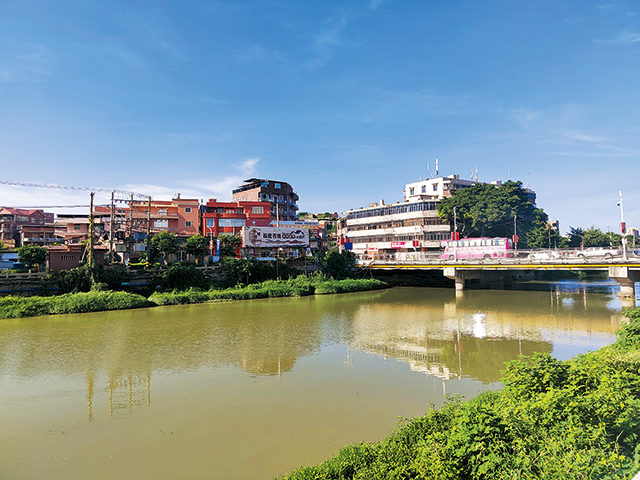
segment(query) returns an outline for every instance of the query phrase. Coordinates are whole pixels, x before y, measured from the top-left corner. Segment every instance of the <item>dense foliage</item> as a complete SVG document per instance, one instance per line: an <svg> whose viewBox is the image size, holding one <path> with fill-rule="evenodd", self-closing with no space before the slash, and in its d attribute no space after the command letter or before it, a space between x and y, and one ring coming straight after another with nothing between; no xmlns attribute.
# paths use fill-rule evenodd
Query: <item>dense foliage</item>
<svg viewBox="0 0 640 480"><path fill-rule="evenodd" d="M220 234L218 238L216 239L220 241L220 246L219 257L236 257L236 252L242 245L242 238L236 235L228 234Z"/></svg>
<svg viewBox="0 0 640 480"><path fill-rule="evenodd" d="M23 246L17 249L18 256L19 260L28 266L31 267L39 266L43 264L47 261L47 252L46 248L32 245L33 246Z"/></svg>
<svg viewBox="0 0 640 480"><path fill-rule="evenodd" d="M353 277L355 273L355 256L352 251L344 250L340 253L334 250L330 250L326 255L320 256L320 265L324 274L337 280L340 280Z"/></svg>
<svg viewBox="0 0 640 480"><path fill-rule="evenodd" d="M305 467L284 478L289 480L422 479L630 479L640 468L640 308L626 313L631 322L620 329L618 341L614 345L562 362L545 353L538 353L508 363L503 377L504 389L497 392L486 392L466 402L451 398L440 410L434 410L399 427L392 435L377 444L363 443L343 448L336 456L315 467Z"/></svg>
<svg viewBox="0 0 640 480"><path fill-rule="evenodd" d="M120 290L123 282L130 280L130 275L126 268L122 265L118 265L108 268L101 266L95 266L83 265L73 269L59 271L50 273L44 281L49 285L58 285L60 293L69 293L86 292L90 291L95 283L100 283L105 284L108 289L115 290Z"/></svg>
<svg viewBox="0 0 640 480"><path fill-rule="evenodd" d="M202 257L206 255L209 250L209 241L204 235L198 234L187 238L185 246L185 250L187 254L192 255L196 257Z"/></svg>
<svg viewBox="0 0 640 480"><path fill-rule="evenodd" d="M569 233L569 242L570 246L575 247L583 246L584 247L613 247L615 248L621 244L622 236L611 232L606 233L593 226L588 229L576 228L571 227Z"/></svg>
<svg viewBox="0 0 640 480"><path fill-rule="evenodd" d="M196 267L193 263L184 262L180 263L171 264L162 274L160 285L163 290L171 290L176 289L181 290L185 290L193 287L198 288L207 288L211 285L202 271Z"/></svg>
<svg viewBox="0 0 640 480"><path fill-rule="evenodd" d="M525 247L528 239L528 235L532 230L542 228L548 218L542 209L536 208L531 202L528 194L520 182L509 181L497 186L490 184L477 184L473 187L456 190L452 196L443 198L437 206L438 215L454 225L454 206L457 226L457 231L464 237L511 237L514 233L514 216L516 231L520 238L520 246Z"/></svg>
<svg viewBox="0 0 640 480"><path fill-rule="evenodd" d="M6 297L0 298L0 318L17 318L57 314L93 312L147 307L151 305L149 301L142 296L123 292L103 291L92 291L81 293L67 294L49 297Z"/></svg>
<svg viewBox="0 0 640 480"><path fill-rule="evenodd" d="M169 256L174 254L178 252L180 247L180 242L178 238L174 233L166 231L162 232L154 235L151 239L150 243L164 258L166 264Z"/></svg>
<svg viewBox="0 0 640 480"><path fill-rule="evenodd" d="M246 285L263 282L268 280L296 278L301 272L290 265L284 260L268 261L260 261L255 259L226 257L222 259L221 264L225 270L226 282L226 286Z"/></svg>

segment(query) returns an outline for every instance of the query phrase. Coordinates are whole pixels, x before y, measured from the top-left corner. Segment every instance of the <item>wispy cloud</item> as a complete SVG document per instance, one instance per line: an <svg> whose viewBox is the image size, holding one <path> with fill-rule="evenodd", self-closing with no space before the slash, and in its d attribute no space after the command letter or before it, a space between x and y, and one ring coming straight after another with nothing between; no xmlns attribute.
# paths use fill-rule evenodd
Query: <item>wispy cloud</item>
<svg viewBox="0 0 640 480"><path fill-rule="evenodd" d="M342 35L348 24L347 18L343 16L340 20L333 25L326 27L316 34L312 43L311 50L316 57L306 64L307 69L312 70L324 67L331 60L335 47L343 44Z"/></svg>
<svg viewBox="0 0 640 480"><path fill-rule="evenodd" d="M41 45L13 45L14 50L8 54L4 60L0 60L0 82L31 82L42 81L50 75L49 68L54 58L53 54L45 47Z"/></svg>
<svg viewBox="0 0 640 480"><path fill-rule="evenodd" d="M640 42L640 32L628 30L623 30L625 31L620 32L616 37L610 40L602 41L597 42L615 45L631 45Z"/></svg>
<svg viewBox="0 0 640 480"><path fill-rule="evenodd" d="M371 0L370 3L370 7L372 10L376 10L382 4L384 0Z"/></svg>

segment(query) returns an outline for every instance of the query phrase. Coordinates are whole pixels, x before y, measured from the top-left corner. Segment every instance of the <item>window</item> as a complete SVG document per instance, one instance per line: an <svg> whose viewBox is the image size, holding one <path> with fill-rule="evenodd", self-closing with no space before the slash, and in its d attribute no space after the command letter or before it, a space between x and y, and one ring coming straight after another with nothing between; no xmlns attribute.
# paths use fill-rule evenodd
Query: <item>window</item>
<svg viewBox="0 0 640 480"><path fill-rule="evenodd" d="M414 188L410 188L410 195L414 195L415 190Z"/></svg>
<svg viewBox="0 0 640 480"><path fill-rule="evenodd" d="M185 213L191 213L192 209L191 211L191 207L186 207L185 209Z"/></svg>
<svg viewBox="0 0 640 480"><path fill-rule="evenodd" d="M274 186L277 189L281 189L281 184L279 183L275 183Z"/></svg>
<svg viewBox="0 0 640 480"><path fill-rule="evenodd" d="M25 222L28 221L28 217L26 216L22 216L18 215L16 218L17 221L21 221Z"/></svg>
<svg viewBox="0 0 640 480"><path fill-rule="evenodd" d="M215 219L206 219L206 226L211 228L215 227Z"/></svg>
<svg viewBox="0 0 640 480"><path fill-rule="evenodd" d="M79 230L81 229L81 225L77 224L74 224L73 226L74 230Z"/></svg>
<svg viewBox="0 0 640 480"><path fill-rule="evenodd" d="M433 190L434 192L438 191L438 184L433 184Z"/></svg>
<svg viewBox="0 0 640 480"><path fill-rule="evenodd" d="M164 209L158 209L158 214L161 215L167 215L167 211L165 207Z"/></svg>
<svg viewBox="0 0 640 480"><path fill-rule="evenodd" d="M426 185L423 185L422 188L422 193L426 193Z"/></svg>
<svg viewBox="0 0 640 480"><path fill-rule="evenodd" d="M154 227L157 228L168 228L168 220L158 220L154 221Z"/></svg>
<svg viewBox="0 0 640 480"><path fill-rule="evenodd" d="M252 213L255 214L263 214L264 212L264 207L258 207L254 206L253 208L252 206Z"/></svg>
<svg viewBox="0 0 640 480"><path fill-rule="evenodd" d="M192 226L192 222L190 221L186 221L185 224L186 227L190 227Z"/></svg>

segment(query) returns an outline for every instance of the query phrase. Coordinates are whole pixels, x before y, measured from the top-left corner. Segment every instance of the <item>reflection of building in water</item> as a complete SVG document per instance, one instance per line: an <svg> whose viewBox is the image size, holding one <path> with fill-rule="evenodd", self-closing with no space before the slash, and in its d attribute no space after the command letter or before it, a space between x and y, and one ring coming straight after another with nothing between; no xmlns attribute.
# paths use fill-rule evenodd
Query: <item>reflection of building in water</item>
<svg viewBox="0 0 640 480"><path fill-rule="evenodd" d="M150 373L145 375L132 375L117 378L109 377L107 387L108 395L109 415L112 416L119 412L132 413L135 407L149 407L151 403L151 390L150 385L151 377ZM89 415L89 421L93 420L95 381L93 375L87 375L87 394Z"/></svg>

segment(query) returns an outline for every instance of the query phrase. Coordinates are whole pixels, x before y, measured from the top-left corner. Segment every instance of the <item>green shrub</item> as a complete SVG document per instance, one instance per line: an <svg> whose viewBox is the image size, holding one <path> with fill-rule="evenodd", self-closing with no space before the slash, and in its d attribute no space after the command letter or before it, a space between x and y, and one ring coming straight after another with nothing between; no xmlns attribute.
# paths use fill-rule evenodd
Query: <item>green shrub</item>
<svg viewBox="0 0 640 480"><path fill-rule="evenodd" d="M91 312L137 308L152 306L150 302L142 296L123 292L101 291L93 291L49 297L7 297L0 299L0 318L18 318L54 314Z"/></svg>
<svg viewBox="0 0 640 480"><path fill-rule="evenodd" d="M171 264L162 274L160 285L163 290L186 290L190 288L200 288L204 289L209 288L210 285L203 272L196 267L196 265L190 262Z"/></svg>

